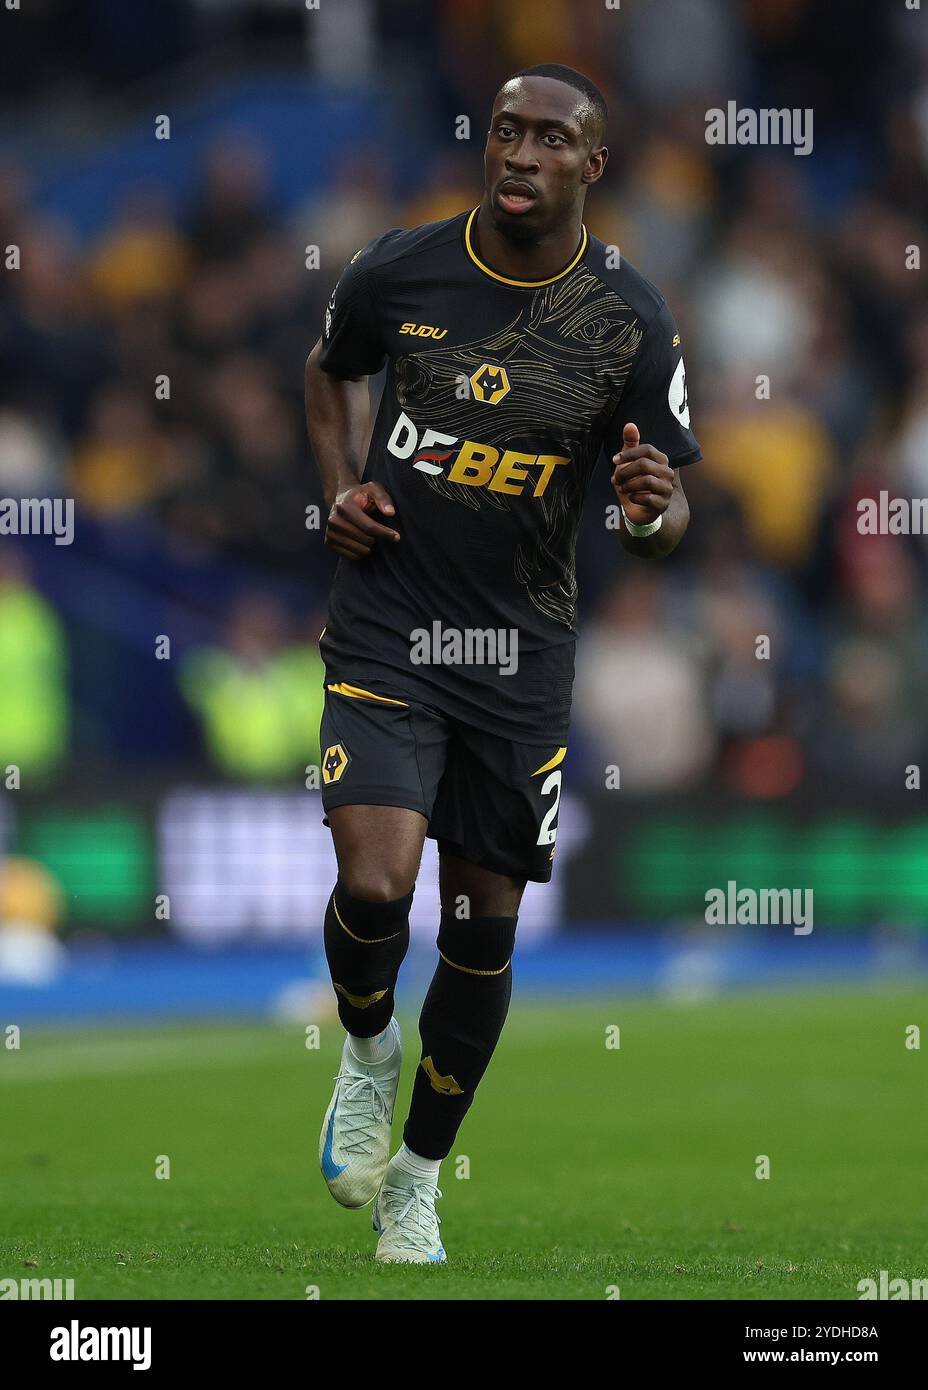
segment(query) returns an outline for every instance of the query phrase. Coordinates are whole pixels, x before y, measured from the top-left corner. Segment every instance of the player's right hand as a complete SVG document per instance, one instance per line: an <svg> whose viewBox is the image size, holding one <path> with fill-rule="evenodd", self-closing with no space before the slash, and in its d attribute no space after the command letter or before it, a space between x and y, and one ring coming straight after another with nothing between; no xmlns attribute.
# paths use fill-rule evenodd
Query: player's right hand
<svg viewBox="0 0 928 1390"><path fill-rule="evenodd" d="M354 485L338 493L329 515L324 540L325 545L341 556L354 560L368 556L376 542L381 539L398 542L400 537L398 532L375 520L366 513L377 511L386 516L394 516L395 508L387 492L379 483L371 481Z"/></svg>

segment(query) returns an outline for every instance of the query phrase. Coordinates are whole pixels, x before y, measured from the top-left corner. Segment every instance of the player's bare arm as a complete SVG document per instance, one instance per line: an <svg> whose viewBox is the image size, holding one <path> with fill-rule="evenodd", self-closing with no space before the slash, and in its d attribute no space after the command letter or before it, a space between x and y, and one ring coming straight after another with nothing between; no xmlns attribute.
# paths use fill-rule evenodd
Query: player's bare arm
<svg viewBox="0 0 928 1390"><path fill-rule="evenodd" d="M317 362L322 347L320 339L308 356L305 369L305 398L307 429L320 473L325 499L330 508L325 535L325 545L341 556L354 560L366 558L378 540L399 541L399 533L375 520L368 514L375 511L387 516L394 516L395 508L385 488L377 482L362 483L364 454L369 430L369 395L366 377L339 378L321 370Z"/></svg>
<svg viewBox="0 0 928 1390"><path fill-rule="evenodd" d="M623 546L631 553L644 558L661 558L675 549L688 528L690 513L679 470L672 468L666 455L652 445L640 443L639 431L634 423L627 423L623 431L623 449L612 457L614 468L611 480L627 521L637 526L648 526L661 518L660 528L648 536L635 536L624 524L619 532Z"/></svg>

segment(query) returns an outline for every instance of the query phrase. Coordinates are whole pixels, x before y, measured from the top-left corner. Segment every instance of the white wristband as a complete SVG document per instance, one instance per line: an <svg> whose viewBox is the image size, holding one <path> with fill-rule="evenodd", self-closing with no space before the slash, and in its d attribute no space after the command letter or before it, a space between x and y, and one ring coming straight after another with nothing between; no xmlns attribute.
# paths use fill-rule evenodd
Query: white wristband
<svg viewBox="0 0 928 1390"><path fill-rule="evenodd" d="M659 530L662 524L663 514L660 514L655 521L644 525L637 525L630 522L622 507L622 513L626 528L632 536L639 538L651 536Z"/></svg>

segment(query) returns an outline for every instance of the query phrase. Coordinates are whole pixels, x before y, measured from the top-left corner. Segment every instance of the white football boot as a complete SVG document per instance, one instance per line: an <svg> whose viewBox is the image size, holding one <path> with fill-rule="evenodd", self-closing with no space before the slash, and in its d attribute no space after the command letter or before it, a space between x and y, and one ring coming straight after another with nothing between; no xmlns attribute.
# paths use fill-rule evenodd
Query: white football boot
<svg viewBox="0 0 928 1390"><path fill-rule="evenodd" d="M387 1170L373 1208L373 1229L380 1235L374 1260L387 1263L445 1263L446 1257L439 1231L440 1219L435 1210L435 1200L443 1195L433 1182L408 1177L395 1171L392 1163Z"/></svg>
<svg viewBox="0 0 928 1390"><path fill-rule="evenodd" d="M320 1136L319 1153L321 1169L331 1194L343 1206L351 1208L363 1207L377 1195L388 1163L392 1119L402 1060L401 1034L397 1021L393 1018L388 1026L393 1035L394 1049L389 1057L378 1063L361 1062L355 1057L346 1038L334 1092L325 1116Z"/></svg>

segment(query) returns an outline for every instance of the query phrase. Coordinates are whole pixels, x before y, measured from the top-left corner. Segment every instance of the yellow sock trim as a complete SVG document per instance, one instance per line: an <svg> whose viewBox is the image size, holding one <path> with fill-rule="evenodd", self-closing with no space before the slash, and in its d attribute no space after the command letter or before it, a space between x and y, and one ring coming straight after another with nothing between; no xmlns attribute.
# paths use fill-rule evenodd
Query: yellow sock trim
<svg viewBox="0 0 928 1390"><path fill-rule="evenodd" d="M332 905L339 923L345 932L353 939L363 944L378 944L393 939L402 932L403 928L398 931L383 938L372 939L359 937L348 928L341 916L333 896Z"/></svg>
<svg viewBox="0 0 928 1390"><path fill-rule="evenodd" d="M377 1002L386 995L387 989L378 990L367 996L350 993L343 985L334 981L334 988L354 1007L362 1010Z"/></svg>
<svg viewBox="0 0 928 1390"><path fill-rule="evenodd" d="M511 958L507 961L505 965L499 969L493 970L483 970L475 969L463 966L452 961L439 950L439 954L442 960L454 968L465 973L478 976L495 976L501 974L507 969L511 962Z"/></svg>

